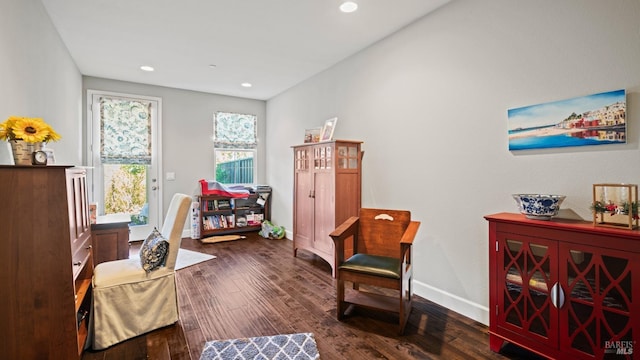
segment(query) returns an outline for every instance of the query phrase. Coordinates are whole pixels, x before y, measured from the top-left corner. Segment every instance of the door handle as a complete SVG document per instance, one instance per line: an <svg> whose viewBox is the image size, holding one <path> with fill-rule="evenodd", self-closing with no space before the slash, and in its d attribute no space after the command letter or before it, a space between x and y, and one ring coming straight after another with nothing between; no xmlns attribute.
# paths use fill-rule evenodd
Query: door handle
<svg viewBox="0 0 640 360"><path fill-rule="evenodd" d="M156 190L159 188L157 186L153 186L152 185L151 190Z"/></svg>
<svg viewBox="0 0 640 360"><path fill-rule="evenodd" d="M561 286L556 282L552 288L551 289L551 301L553 305L557 308L562 308L565 299L564 294L564 293Z"/></svg>

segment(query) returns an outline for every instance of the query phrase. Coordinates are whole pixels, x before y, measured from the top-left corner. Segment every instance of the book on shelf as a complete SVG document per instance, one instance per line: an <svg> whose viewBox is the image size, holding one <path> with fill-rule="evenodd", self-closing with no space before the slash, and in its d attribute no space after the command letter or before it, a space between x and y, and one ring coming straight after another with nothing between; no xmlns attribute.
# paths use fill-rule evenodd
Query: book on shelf
<svg viewBox="0 0 640 360"><path fill-rule="evenodd" d="M216 207L215 200L207 200L205 203L205 211L211 211L216 210Z"/></svg>
<svg viewBox="0 0 640 360"><path fill-rule="evenodd" d="M222 210L227 209L231 209L231 203L229 199L220 199L222 200L218 200L218 209Z"/></svg>
<svg viewBox="0 0 640 360"><path fill-rule="evenodd" d="M265 216L261 213L252 213L250 214L246 214L247 221L247 225L252 226L262 225L261 224Z"/></svg>
<svg viewBox="0 0 640 360"><path fill-rule="evenodd" d="M231 228L235 226L235 215L227 215L219 214L217 215L210 215L203 218L203 226L204 230L211 230Z"/></svg>
<svg viewBox="0 0 640 360"><path fill-rule="evenodd" d="M229 210L234 208L234 203L233 199L214 199L212 200L207 200L203 202L203 211L210 211Z"/></svg>

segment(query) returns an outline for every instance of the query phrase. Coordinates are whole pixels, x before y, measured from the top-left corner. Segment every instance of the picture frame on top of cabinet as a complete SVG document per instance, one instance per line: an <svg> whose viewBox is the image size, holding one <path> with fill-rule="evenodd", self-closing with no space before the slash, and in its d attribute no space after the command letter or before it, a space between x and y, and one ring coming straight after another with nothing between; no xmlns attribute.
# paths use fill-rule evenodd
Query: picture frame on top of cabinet
<svg viewBox="0 0 640 360"><path fill-rule="evenodd" d="M639 214L638 213L638 186L634 184L608 184L593 184L593 201L591 208L593 215L593 222L594 226L600 226L622 228L633 229L638 227Z"/></svg>
<svg viewBox="0 0 640 360"><path fill-rule="evenodd" d="M304 143L316 143L320 141L321 131L322 133L322 127L319 127L311 129L306 129L305 132Z"/></svg>
<svg viewBox="0 0 640 360"><path fill-rule="evenodd" d="M335 128L337 121L337 117L335 117L325 121L322 131L320 141L328 141L332 139Z"/></svg>

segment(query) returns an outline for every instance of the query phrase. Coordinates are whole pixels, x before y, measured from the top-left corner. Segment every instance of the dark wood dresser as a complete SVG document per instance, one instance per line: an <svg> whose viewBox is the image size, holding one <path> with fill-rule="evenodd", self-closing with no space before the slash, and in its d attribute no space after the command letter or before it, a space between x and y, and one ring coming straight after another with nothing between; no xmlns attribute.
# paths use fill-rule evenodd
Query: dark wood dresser
<svg viewBox="0 0 640 360"><path fill-rule="evenodd" d="M93 269L89 215L85 170L69 166L0 166L0 219L2 231L0 237L0 287L2 291L0 298L0 348L4 359L80 359L88 333L88 321L91 308L91 280Z"/></svg>

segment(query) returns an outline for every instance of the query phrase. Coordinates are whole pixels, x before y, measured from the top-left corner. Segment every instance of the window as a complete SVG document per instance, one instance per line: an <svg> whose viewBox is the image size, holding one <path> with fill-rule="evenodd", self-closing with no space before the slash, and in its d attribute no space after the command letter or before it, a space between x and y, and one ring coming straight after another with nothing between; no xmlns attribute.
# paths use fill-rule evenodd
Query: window
<svg viewBox="0 0 640 360"><path fill-rule="evenodd" d="M253 184L255 179L257 166L255 161L257 149L257 117L253 115L222 112L217 112L214 117L213 135L215 160L215 180L221 183L228 184Z"/></svg>

